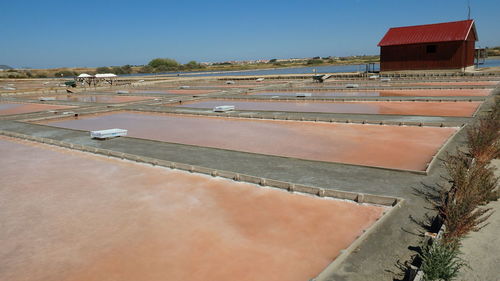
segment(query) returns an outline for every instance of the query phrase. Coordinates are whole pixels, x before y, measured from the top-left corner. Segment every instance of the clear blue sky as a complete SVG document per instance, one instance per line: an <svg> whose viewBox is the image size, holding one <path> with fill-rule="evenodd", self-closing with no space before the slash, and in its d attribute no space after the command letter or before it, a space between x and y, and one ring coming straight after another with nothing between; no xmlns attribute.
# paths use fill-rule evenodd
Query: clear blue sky
<svg viewBox="0 0 500 281"><path fill-rule="evenodd" d="M379 53L377 43L389 27L422 24L467 19L467 0L380 0L306 1L282 0L226 1L217 0L165 1L99 1L91 0L77 1L1 0L0 5L0 63L18 67L44 68L49 67L102 66L132 64L145 64L151 59L157 57L170 57L184 63L190 60L203 61L212 61L323 56L341 56ZM500 46L500 0L470 0L480 39L479 46Z"/></svg>

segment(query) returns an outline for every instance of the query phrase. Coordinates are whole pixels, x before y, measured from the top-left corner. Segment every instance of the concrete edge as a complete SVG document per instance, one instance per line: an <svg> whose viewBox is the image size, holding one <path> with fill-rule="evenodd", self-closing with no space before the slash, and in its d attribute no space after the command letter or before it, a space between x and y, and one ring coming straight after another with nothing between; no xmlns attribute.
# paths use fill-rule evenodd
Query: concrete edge
<svg viewBox="0 0 500 281"><path fill-rule="evenodd" d="M320 274L316 277L310 281L330 281L329 277L333 275L340 266L347 258L350 254L358 248L374 231L378 229L399 209L404 205L405 201L401 200L396 203L393 207L384 212L384 214L372 225L367 229L349 245L349 247L345 249L340 251L340 253Z"/></svg>
<svg viewBox="0 0 500 281"><path fill-rule="evenodd" d="M0 135L62 147L117 158L169 168L218 177L270 187L321 197L328 197L337 199L348 200L360 203L388 206L392 207L404 200L401 198L343 191L326 189L318 187L302 185L297 185L293 183L264 178L222 170L218 170L205 167L169 161L146 157L104 149L69 143L61 141L40 137L0 130Z"/></svg>
<svg viewBox="0 0 500 281"><path fill-rule="evenodd" d="M457 137L467 125L468 124L462 124L464 125L460 126L458 130L450 137L447 140L440 148L432 157L431 161L429 163L425 172L427 174L432 170L438 161L439 158L444 152L452 141L457 138Z"/></svg>

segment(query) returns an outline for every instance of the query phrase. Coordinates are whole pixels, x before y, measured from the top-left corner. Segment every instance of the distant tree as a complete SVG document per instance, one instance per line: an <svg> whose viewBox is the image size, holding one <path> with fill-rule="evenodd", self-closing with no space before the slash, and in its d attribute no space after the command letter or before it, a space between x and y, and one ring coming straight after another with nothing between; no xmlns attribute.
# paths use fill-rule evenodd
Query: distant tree
<svg viewBox="0 0 500 281"><path fill-rule="evenodd" d="M152 60L147 64L151 67L157 72L170 71L175 70L179 67L179 63L173 59L167 58L157 58Z"/></svg>
<svg viewBox="0 0 500 281"><path fill-rule="evenodd" d="M127 65L122 66L123 71L127 74L128 74L132 73L133 69L132 70L132 66L127 64Z"/></svg>
<svg viewBox="0 0 500 281"><path fill-rule="evenodd" d="M324 62L320 59L311 59L307 61L307 64L309 65L320 64Z"/></svg>
<svg viewBox="0 0 500 281"><path fill-rule="evenodd" d="M123 66L116 66L111 68L110 71L111 72L115 74L128 74L132 73L132 69L131 66L127 65Z"/></svg>
<svg viewBox="0 0 500 281"><path fill-rule="evenodd" d="M141 73L152 73L154 72L154 68L148 65L144 65L146 66L141 67L138 72Z"/></svg>
<svg viewBox="0 0 500 281"><path fill-rule="evenodd" d="M184 65L185 69L197 69L201 68L201 65L195 61L191 61L189 62Z"/></svg>
<svg viewBox="0 0 500 281"><path fill-rule="evenodd" d="M112 69L108 67L99 67L97 68L96 69L96 73L111 73L112 71Z"/></svg>
<svg viewBox="0 0 500 281"><path fill-rule="evenodd" d="M213 65L232 65L232 63L228 62L222 62L218 63L214 63Z"/></svg>
<svg viewBox="0 0 500 281"><path fill-rule="evenodd" d="M274 59L269 60L269 63L276 63L277 61L278 60L274 58Z"/></svg>
<svg viewBox="0 0 500 281"><path fill-rule="evenodd" d="M311 59L315 60L322 59L318 56L314 57Z"/></svg>
<svg viewBox="0 0 500 281"><path fill-rule="evenodd" d="M55 77L67 77L65 78L70 77L77 76L77 73L73 71L69 70L63 70L59 71L55 73L54 74Z"/></svg>

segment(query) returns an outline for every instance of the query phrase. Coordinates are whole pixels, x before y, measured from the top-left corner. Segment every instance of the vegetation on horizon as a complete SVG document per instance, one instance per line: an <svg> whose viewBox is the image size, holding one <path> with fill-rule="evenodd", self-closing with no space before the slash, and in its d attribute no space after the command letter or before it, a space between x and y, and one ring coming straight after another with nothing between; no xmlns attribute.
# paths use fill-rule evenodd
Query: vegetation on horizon
<svg viewBox="0 0 500 281"><path fill-rule="evenodd" d="M496 46L498 47L487 48L487 55L490 56L500 56L500 46Z"/></svg>
<svg viewBox="0 0 500 281"><path fill-rule="evenodd" d="M369 56L366 55L362 56L338 57L315 57L311 59L286 59L280 60L276 59L272 59L267 62L249 63L244 64L236 62L221 62L208 65L201 64L195 61L191 61L185 64L179 64L176 60L168 58L156 58L152 60L146 65L105 66L94 68L67 68L45 69L10 69L0 73L0 78L37 78L60 77L73 77L83 73L91 74L104 73L114 73L119 75L141 73L157 73L187 71L232 71L279 68L317 66L338 65L356 64L375 63L379 61L379 55L373 55Z"/></svg>

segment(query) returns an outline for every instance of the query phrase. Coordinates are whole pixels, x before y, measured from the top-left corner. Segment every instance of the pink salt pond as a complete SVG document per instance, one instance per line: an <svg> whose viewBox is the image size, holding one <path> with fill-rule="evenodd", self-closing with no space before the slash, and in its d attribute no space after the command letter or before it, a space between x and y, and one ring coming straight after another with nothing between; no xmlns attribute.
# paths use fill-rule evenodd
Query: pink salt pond
<svg viewBox="0 0 500 281"><path fill-rule="evenodd" d="M425 171L427 166L442 145L456 132L458 128L421 127L334 123L268 120L165 114L123 112L88 116L75 119L66 119L44 122L52 126L89 131L110 128L122 128L128 130L128 136L184 144L287 157L329 162L337 162L350 164L416 171Z"/></svg>
<svg viewBox="0 0 500 281"><path fill-rule="evenodd" d="M404 85L413 86L411 85L420 86L492 86L497 85L500 81L452 81L448 82L417 82L413 83L411 82Z"/></svg>
<svg viewBox="0 0 500 281"><path fill-rule="evenodd" d="M2 181L0 188L0 242L1 280L20 281L69 280L76 281L96 281L109 280L132 281L182 280L199 281L215 280L226 281L240 280L245 281L265 280L270 281L304 281L315 277L360 235L380 218L388 208L345 201L312 197L213 177L145 165L39 144L0 137L0 177Z"/></svg>
<svg viewBox="0 0 500 281"><path fill-rule="evenodd" d="M72 106L62 105L34 104L36 103L0 103L0 115L9 115L36 112L50 110L64 109L69 108L73 108Z"/></svg>
<svg viewBox="0 0 500 281"><path fill-rule="evenodd" d="M148 94L161 94L182 95L199 95L212 93L218 91L216 90L211 90L191 89L167 89L163 90L159 89L157 90L138 90L134 91L135 93Z"/></svg>
<svg viewBox="0 0 500 281"><path fill-rule="evenodd" d="M266 101L250 100L223 100L211 99L188 102L175 106L178 107L183 107L207 109L211 109L217 106L226 105L233 105L238 110L269 111L300 112L331 113L354 114L376 114L399 115L441 116L456 117L472 117L481 103L482 102L471 102L467 101L457 102L422 102L404 101L400 102L396 101L364 101L342 102L320 101L276 101L270 100Z"/></svg>
<svg viewBox="0 0 500 281"><path fill-rule="evenodd" d="M82 95L76 94L78 95L65 95L53 96L58 100L71 101L75 102L98 103L122 103L154 99L154 97L132 96L124 96L102 95Z"/></svg>
<svg viewBox="0 0 500 281"><path fill-rule="evenodd" d="M489 96L491 89L431 89L428 90L416 89L414 90L392 90L370 91L309 91L305 90L301 92L297 91L298 92L262 92L252 93L248 95L265 96L295 96L299 93L303 93L305 92L309 93L314 97L387 97L402 96L400 97L409 96L421 97L456 96Z"/></svg>

